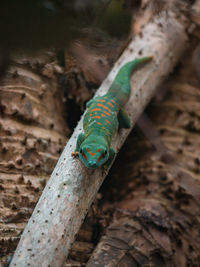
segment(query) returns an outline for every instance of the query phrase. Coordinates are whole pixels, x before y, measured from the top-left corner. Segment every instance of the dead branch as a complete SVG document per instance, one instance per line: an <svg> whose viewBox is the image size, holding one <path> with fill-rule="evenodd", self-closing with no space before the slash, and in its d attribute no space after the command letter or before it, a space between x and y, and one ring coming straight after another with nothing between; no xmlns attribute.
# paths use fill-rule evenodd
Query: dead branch
<svg viewBox="0 0 200 267"><path fill-rule="evenodd" d="M71 138L67 144L35 209L24 231L10 266L62 266L66 260L70 248L85 216L95 196L105 177L99 169L92 171L83 166L81 162L72 158L71 154L74 150L78 134L82 131L82 118L76 128ZM96 94L101 95L106 93L109 87L120 67L126 62L138 57L154 55L155 60L136 73L132 81L132 95L126 107L126 108L132 119L133 125L155 92L157 87L170 72L187 46L187 37L186 30L188 26L186 20L180 22L172 12L167 15L163 13L153 22L145 26L140 36L136 36L119 59L111 72ZM130 131L131 130L122 130L112 144L118 152Z"/></svg>

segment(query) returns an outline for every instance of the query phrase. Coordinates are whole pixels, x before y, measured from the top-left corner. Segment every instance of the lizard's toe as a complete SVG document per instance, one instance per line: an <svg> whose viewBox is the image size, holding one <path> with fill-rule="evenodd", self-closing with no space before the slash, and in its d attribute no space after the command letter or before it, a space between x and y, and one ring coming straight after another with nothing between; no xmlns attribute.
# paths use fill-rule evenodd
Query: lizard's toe
<svg viewBox="0 0 200 267"><path fill-rule="evenodd" d="M104 165L102 168L102 175L106 175L107 177L108 173L108 168Z"/></svg>
<svg viewBox="0 0 200 267"><path fill-rule="evenodd" d="M77 158L79 157L79 152L72 152L71 156L72 154L72 157Z"/></svg>

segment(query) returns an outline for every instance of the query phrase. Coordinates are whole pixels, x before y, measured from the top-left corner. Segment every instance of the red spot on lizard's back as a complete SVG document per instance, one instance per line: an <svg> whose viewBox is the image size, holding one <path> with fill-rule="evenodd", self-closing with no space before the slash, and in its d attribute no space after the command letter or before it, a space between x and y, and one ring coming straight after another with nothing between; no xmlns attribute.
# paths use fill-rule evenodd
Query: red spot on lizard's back
<svg viewBox="0 0 200 267"><path fill-rule="evenodd" d="M104 110L104 113L108 115L109 116L111 116L111 114Z"/></svg>
<svg viewBox="0 0 200 267"><path fill-rule="evenodd" d="M94 116L93 118L96 118L100 119L102 117L98 116Z"/></svg>
<svg viewBox="0 0 200 267"><path fill-rule="evenodd" d="M97 111L101 111L103 109L99 108L93 108L95 109L91 110L91 112Z"/></svg>
<svg viewBox="0 0 200 267"><path fill-rule="evenodd" d="M117 104L115 100L113 98L111 101L116 104Z"/></svg>
<svg viewBox="0 0 200 267"><path fill-rule="evenodd" d="M114 107L114 105L113 104L109 102L108 104L112 107Z"/></svg>
<svg viewBox="0 0 200 267"><path fill-rule="evenodd" d="M97 106L104 107L102 108L109 110L107 111L112 112L111 109L106 106L102 104L99 104L98 102Z"/></svg>

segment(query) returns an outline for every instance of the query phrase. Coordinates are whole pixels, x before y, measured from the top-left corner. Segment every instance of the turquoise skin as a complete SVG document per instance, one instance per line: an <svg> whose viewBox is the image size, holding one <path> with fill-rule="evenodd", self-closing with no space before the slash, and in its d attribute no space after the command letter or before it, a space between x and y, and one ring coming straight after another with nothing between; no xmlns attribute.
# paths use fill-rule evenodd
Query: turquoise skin
<svg viewBox="0 0 200 267"><path fill-rule="evenodd" d="M110 167L116 153L114 149L111 146L111 142L113 137L117 132L119 128L131 128L131 120L123 107L127 102L130 96L131 90L130 80L132 72L142 66L146 63L152 60L152 57L144 57L127 63L120 69L107 93L101 97L97 97L89 101L86 105L88 109L85 115L83 122L84 133L80 133L78 137L75 151L72 155L78 156L85 166L91 169L95 169L100 166L103 166L105 170Z"/></svg>

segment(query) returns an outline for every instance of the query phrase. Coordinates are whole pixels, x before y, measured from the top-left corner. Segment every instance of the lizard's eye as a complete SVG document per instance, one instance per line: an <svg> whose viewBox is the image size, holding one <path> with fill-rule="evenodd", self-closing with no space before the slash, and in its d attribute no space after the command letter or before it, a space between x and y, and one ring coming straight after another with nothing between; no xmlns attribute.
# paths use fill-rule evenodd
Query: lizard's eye
<svg viewBox="0 0 200 267"><path fill-rule="evenodd" d="M83 152L82 147L80 150L81 155Z"/></svg>
<svg viewBox="0 0 200 267"><path fill-rule="evenodd" d="M104 156L108 155L107 154L107 150L104 151Z"/></svg>

